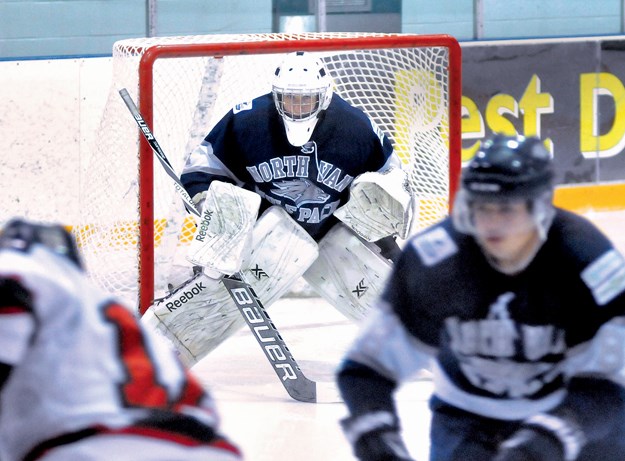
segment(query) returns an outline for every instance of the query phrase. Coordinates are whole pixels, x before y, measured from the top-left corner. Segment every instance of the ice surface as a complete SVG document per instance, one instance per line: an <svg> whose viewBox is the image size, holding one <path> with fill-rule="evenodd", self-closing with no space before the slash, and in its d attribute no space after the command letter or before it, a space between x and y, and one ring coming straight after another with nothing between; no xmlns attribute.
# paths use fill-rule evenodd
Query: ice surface
<svg viewBox="0 0 625 461"><path fill-rule="evenodd" d="M243 450L247 460L260 461L286 461L353 460L350 447L343 437L338 421L347 414L343 403L304 403L295 401L287 394L254 338L245 327L196 365L193 370L215 395L223 420L223 429ZM267 310L305 375L324 387L334 387L334 371L346 349L357 332L358 327L346 319L321 298L289 298L278 301ZM429 381L415 380L402 388L397 397L408 447L418 460L427 460L429 418L427 401L431 388Z"/></svg>

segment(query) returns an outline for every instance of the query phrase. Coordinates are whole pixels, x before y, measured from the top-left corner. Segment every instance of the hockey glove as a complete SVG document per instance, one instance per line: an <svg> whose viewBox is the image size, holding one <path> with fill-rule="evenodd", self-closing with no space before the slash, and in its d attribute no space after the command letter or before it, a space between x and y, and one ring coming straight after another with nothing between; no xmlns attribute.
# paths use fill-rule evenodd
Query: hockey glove
<svg viewBox="0 0 625 461"><path fill-rule="evenodd" d="M380 411L363 414L357 417L351 417L341 420L341 426L346 437L352 446L354 454L359 461L412 461L399 433L399 428L396 416L386 411Z"/></svg>
<svg viewBox="0 0 625 461"><path fill-rule="evenodd" d="M523 427L501 445L499 452L493 461L575 461L585 443L584 433L572 421L550 414L538 414L529 418L524 422Z"/></svg>

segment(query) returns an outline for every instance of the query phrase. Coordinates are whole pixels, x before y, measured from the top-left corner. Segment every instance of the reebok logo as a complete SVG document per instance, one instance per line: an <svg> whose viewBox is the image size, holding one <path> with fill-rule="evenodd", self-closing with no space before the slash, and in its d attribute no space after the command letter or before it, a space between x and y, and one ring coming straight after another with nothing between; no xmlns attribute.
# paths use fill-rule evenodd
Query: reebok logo
<svg viewBox="0 0 625 461"><path fill-rule="evenodd" d="M196 282L192 288L188 288L183 289L176 293L174 295L170 300L165 302L165 307L171 312L172 312L185 304L190 301L196 296L200 293L206 289L202 282Z"/></svg>
<svg viewBox="0 0 625 461"><path fill-rule="evenodd" d="M195 237L195 240L199 241L203 243L206 237L209 225L212 218L213 212L207 209L203 213L202 220L200 223L199 228Z"/></svg>

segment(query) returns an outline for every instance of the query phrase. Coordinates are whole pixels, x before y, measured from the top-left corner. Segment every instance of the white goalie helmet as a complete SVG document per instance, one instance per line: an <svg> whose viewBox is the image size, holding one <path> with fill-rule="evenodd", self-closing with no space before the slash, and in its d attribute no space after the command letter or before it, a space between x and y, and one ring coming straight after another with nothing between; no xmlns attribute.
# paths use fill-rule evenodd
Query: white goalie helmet
<svg viewBox="0 0 625 461"><path fill-rule="evenodd" d="M308 142L319 119L319 114L329 106L332 96L332 80L322 62L306 52L298 51L287 55L283 61L276 69L272 86L272 91L276 107L283 119L288 140L294 146L301 146Z"/></svg>

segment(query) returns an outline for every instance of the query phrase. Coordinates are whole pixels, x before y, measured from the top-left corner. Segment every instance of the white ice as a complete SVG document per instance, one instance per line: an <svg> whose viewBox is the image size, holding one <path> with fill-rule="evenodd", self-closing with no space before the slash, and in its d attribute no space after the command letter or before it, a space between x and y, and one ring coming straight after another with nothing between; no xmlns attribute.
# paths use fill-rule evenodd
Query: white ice
<svg viewBox="0 0 625 461"><path fill-rule="evenodd" d="M243 450L248 461L285 461L354 460L349 446L343 437L338 421L347 414L344 404L338 400L331 403L304 403L293 400L286 392L247 326L229 339L192 369L215 395L222 418L224 430ZM346 319L323 300L318 298L284 298L270 307L268 312L294 357L307 377L316 381L325 393L338 395L334 385L334 371L347 347L357 332L357 326ZM397 397L407 445L417 460L426 460L428 451L429 412L426 404L431 388L430 381L416 380L402 387Z"/></svg>

